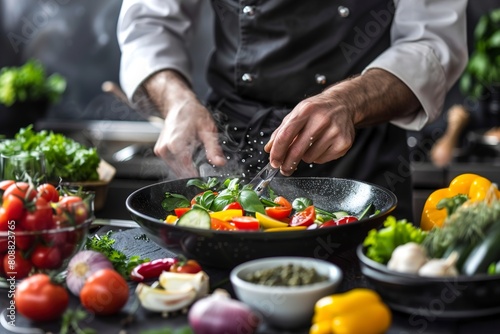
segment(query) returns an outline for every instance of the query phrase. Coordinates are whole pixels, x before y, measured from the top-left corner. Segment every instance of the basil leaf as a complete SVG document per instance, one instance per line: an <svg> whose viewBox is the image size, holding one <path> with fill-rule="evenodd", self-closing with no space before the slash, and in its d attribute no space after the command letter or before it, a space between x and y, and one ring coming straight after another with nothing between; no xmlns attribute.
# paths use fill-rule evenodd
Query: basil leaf
<svg viewBox="0 0 500 334"><path fill-rule="evenodd" d="M310 199L304 197L301 197L294 199L292 203L292 207L295 211L299 212L304 210L309 206L313 205L313 201Z"/></svg>
<svg viewBox="0 0 500 334"><path fill-rule="evenodd" d="M256 192L252 190L243 189L240 193L239 196L239 201L241 204L244 210L248 212L258 212L264 214L265 214L265 208Z"/></svg>
<svg viewBox="0 0 500 334"><path fill-rule="evenodd" d="M162 207L167 211L172 211L176 208L185 207L189 207L190 205L190 201L184 196L180 194L174 194L167 192L166 191L165 196L165 197L161 203Z"/></svg>

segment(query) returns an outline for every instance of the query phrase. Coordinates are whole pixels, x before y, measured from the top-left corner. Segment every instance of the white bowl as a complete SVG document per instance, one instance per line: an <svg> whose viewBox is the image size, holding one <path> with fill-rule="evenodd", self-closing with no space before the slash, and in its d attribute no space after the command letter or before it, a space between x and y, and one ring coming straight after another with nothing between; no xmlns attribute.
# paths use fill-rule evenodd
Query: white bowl
<svg viewBox="0 0 500 334"><path fill-rule="evenodd" d="M273 326L290 329L310 325L314 311L314 305L321 298L330 294L334 293L342 279L342 271L334 264L318 259L303 257L273 257L254 260L239 265L230 272L230 279L237 298L261 314L264 319ZM271 268L289 264L295 264L307 268L314 268L320 275L328 276L328 280L308 285L292 287L280 286L267 286L249 282L244 279L249 274L261 269Z"/></svg>

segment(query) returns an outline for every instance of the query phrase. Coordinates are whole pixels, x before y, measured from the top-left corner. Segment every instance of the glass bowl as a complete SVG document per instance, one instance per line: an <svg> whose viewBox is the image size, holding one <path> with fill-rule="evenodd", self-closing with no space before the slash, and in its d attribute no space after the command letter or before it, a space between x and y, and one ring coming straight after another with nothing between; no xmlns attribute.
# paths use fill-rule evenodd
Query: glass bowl
<svg viewBox="0 0 500 334"><path fill-rule="evenodd" d="M48 202L35 187L24 189L22 185L27 183L18 182L20 191L13 191L17 199L7 195L7 189L2 196L3 201L0 210L0 277L6 280L20 280L36 273L43 273L53 276L60 274L65 271L70 260L85 244L90 226L94 219L94 194L90 192L73 191L62 193L58 192L59 196Z"/></svg>

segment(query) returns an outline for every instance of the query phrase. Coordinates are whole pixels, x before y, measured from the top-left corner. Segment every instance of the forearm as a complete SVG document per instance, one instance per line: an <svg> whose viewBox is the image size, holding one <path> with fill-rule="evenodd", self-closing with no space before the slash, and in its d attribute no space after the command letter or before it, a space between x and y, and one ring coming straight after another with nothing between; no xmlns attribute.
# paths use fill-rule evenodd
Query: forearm
<svg viewBox="0 0 500 334"><path fill-rule="evenodd" d="M380 124L399 118L411 115L417 112L421 107L417 98L408 87L399 79L388 72L381 69L371 69L362 75L349 79L328 88L323 93L339 104L346 105L352 113L353 123L357 128Z"/></svg>
<svg viewBox="0 0 500 334"><path fill-rule="evenodd" d="M184 105L190 101L196 100L198 99L185 78L177 72L173 70L163 70L154 74L144 81L141 87L141 91L144 97L136 100L147 99L149 103L153 105L157 112L164 118L167 116L168 111L180 106Z"/></svg>

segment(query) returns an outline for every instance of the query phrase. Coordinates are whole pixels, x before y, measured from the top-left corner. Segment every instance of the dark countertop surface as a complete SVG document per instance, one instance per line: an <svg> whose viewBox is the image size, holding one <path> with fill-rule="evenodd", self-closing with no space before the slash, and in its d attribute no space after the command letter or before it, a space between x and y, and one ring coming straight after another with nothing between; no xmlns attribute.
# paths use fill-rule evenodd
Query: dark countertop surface
<svg viewBox="0 0 500 334"><path fill-rule="evenodd" d="M148 329L179 328L187 326L187 318L185 313L171 314L167 317L145 310L140 307L134 293L136 283L130 283L131 287L129 301L119 314L106 317L96 317L90 316L85 320L81 322L81 328L88 327L95 329L97 333L138 334ZM450 333L496 333L500 327L500 319L498 315L489 317L449 320L441 320L437 317L431 316L422 316L393 312L393 323L388 333ZM152 241L138 237L144 232L139 228L133 228L123 229L113 228L113 236L116 240L115 247L129 255L136 254L153 259L173 256L175 254L165 249L161 248ZM336 262L343 271L344 278L338 292L345 291L357 287L369 287L369 284L360 272L358 261L354 254L350 252L339 258ZM16 313L15 322L16 327L9 330L0 325L0 334L21 333L34 334L59 333L60 323L33 323ZM210 278L211 287L221 287L233 293L228 279L228 271L218 269L204 268ZM259 329L258 334L285 334L289 333L308 334L308 328L298 329L294 331L287 331L271 328L263 324ZM7 289L3 289L0 296L0 307L4 311L9 303L8 293ZM71 296L70 307L75 308L79 307L78 298ZM102 233L110 229L110 226L101 229L96 233ZM21 330L29 327L28 331Z"/></svg>

